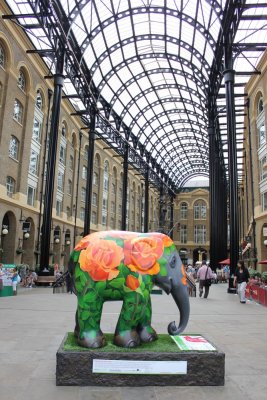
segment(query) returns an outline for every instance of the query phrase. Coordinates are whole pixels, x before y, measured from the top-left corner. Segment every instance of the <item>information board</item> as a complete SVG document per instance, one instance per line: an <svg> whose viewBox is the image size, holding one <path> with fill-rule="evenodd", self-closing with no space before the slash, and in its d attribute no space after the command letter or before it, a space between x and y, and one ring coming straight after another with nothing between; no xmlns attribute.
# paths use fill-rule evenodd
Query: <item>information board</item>
<svg viewBox="0 0 267 400"><path fill-rule="evenodd" d="M160 375L168 375L187 374L187 361L151 361L129 360L113 360L97 359L93 359L93 366L92 371L93 373L116 374L137 374Z"/></svg>
<svg viewBox="0 0 267 400"><path fill-rule="evenodd" d="M178 346L180 350L187 351L193 351L191 350L200 351L216 351L216 348L210 343L204 337L200 335L177 335L175 336L171 336L171 337L177 345Z"/></svg>

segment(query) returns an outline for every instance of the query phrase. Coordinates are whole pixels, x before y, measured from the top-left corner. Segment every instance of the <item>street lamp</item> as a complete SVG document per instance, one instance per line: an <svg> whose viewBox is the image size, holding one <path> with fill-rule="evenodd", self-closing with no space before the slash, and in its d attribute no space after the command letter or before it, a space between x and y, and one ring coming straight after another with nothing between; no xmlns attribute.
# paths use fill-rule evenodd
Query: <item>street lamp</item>
<svg viewBox="0 0 267 400"><path fill-rule="evenodd" d="M2 227L2 235L4 235L4 236L8 234L9 230L8 232L8 226L4 225Z"/></svg>
<svg viewBox="0 0 267 400"><path fill-rule="evenodd" d="M29 232L25 232L24 235L24 239L26 239L27 240L30 236Z"/></svg>

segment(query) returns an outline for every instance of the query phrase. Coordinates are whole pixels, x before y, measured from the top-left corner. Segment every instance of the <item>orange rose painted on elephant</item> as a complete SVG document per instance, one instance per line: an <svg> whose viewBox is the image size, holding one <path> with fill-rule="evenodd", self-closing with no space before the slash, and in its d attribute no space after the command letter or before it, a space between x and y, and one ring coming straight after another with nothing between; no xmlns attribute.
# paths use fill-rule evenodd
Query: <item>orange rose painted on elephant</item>
<svg viewBox="0 0 267 400"><path fill-rule="evenodd" d="M141 274L145 274L154 275L158 274L160 270L160 266L157 260L162 256L164 251L164 247L163 243L161 239L156 237L140 237L129 240L126 240L124 244L124 252L125 256L124 263L134 272L138 272Z"/></svg>
<svg viewBox="0 0 267 400"><path fill-rule="evenodd" d="M181 281L183 285L187 286L187 279L184 266L183 263L181 269L182 275L182 277Z"/></svg>
<svg viewBox="0 0 267 400"><path fill-rule="evenodd" d="M110 280L116 278L119 273L118 267L120 263L123 258L123 249L119 246L114 241L110 240L102 240L99 238L97 238L92 241L92 237L88 240L86 245L86 249L82 250L79 257L80 268L84 271L88 273L94 281L101 281Z"/></svg>
<svg viewBox="0 0 267 400"><path fill-rule="evenodd" d="M173 243L173 242L169 236L162 234L162 239L164 247L170 247Z"/></svg>
<svg viewBox="0 0 267 400"><path fill-rule="evenodd" d="M135 277L131 275L128 275L126 279L126 286L134 291L140 286L140 284L139 280Z"/></svg>

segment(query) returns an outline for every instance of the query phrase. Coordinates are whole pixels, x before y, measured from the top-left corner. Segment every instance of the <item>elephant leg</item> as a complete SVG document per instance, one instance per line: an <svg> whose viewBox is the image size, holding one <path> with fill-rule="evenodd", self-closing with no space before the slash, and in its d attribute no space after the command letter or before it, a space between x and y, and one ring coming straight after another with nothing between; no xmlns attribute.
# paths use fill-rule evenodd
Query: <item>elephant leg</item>
<svg viewBox="0 0 267 400"><path fill-rule="evenodd" d="M137 329L141 342L148 343L146 342L151 342L157 340L158 337L156 331L152 328L151 324L152 312L151 298L150 295L147 302L142 317L142 319L139 324Z"/></svg>
<svg viewBox="0 0 267 400"><path fill-rule="evenodd" d="M103 347L106 343L105 338L100 328L100 323L103 305L103 300L100 298L95 299L95 301L84 303L81 297L78 301L77 319L79 330L77 340L78 344L83 347L92 348L98 348Z"/></svg>
<svg viewBox="0 0 267 400"><path fill-rule="evenodd" d="M137 329L138 325L140 322L145 304L144 298L139 293L133 292L125 294L125 295L121 311L117 325L114 338L114 344L121 347L137 347L140 343L140 338Z"/></svg>

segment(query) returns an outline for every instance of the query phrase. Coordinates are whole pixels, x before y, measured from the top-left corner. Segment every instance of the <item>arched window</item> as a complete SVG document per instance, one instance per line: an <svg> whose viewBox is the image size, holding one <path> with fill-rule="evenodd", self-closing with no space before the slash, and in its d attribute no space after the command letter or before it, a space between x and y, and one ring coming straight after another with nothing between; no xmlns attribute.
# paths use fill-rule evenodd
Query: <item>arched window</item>
<svg viewBox="0 0 267 400"><path fill-rule="evenodd" d="M206 219L207 209L206 203L203 200L199 200L195 202L194 207L194 219Z"/></svg>
<svg viewBox="0 0 267 400"><path fill-rule="evenodd" d="M260 97L257 104L257 122L256 120L257 128L257 140L258 148L262 146L262 145L266 143L265 121L265 116L263 103L263 99L264 98Z"/></svg>
<svg viewBox="0 0 267 400"><path fill-rule="evenodd" d="M66 128L63 124L62 126L61 133L63 137L66 137Z"/></svg>
<svg viewBox="0 0 267 400"><path fill-rule="evenodd" d="M39 89L37 92L35 104L35 107L41 111L43 110L43 97Z"/></svg>
<svg viewBox="0 0 267 400"><path fill-rule="evenodd" d="M98 175L95 171L93 174L93 184L97 186L98 186Z"/></svg>
<svg viewBox="0 0 267 400"><path fill-rule="evenodd" d="M109 166L108 161L105 161L104 166L104 174L103 189L104 191L108 191L109 189Z"/></svg>
<svg viewBox="0 0 267 400"><path fill-rule="evenodd" d="M6 183L7 195L10 197L12 197L15 192L15 181L12 177L8 176L6 178Z"/></svg>
<svg viewBox="0 0 267 400"><path fill-rule="evenodd" d="M14 104L13 118L18 122L21 124L22 124L23 118L23 107L19 100L15 99Z"/></svg>
<svg viewBox="0 0 267 400"><path fill-rule="evenodd" d="M188 207L187 203L186 202L182 202L180 205L180 219L187 219Z"/></svg>
<svg viewBox="0 0 267 400"><path fill-rule="evenodd" d="M9 156L14 159L17 160L18 160L19 150L19 143L18 139L14 136L11 136L11 138L9 144Z"/></svg>
<svg viewBox="0 0 267 400"><path fill-rule="evenodd" d="M263 97L260 97L259 101L258 102L257 111L257 115L260 115L263 111L264 107L263 106Z"/></svg>
<svg viewBox="0 0 267 400"><path fill-rule="evenodd" d="M6 62L6 57L4 49L2 45L1 44L0 42L0 68L1 66L4 70Z"/></svg>
<svg viewBox="0 0 267 400"><path fill-rule="evenodd" d="M94 164L96 168L99 168L100 166L100 159L98 154L97 153L94 160Z"/></svg>
<svg viewBox="0 0 267 400"><path fill-rule="evenodd" d="M75 148L76 146L76 135L74 131L72 134L72 139L71 144L72 148ZM86 146L87 148L89 147L87 146Z"/></svg>
<svg viewBox="0 0 267 400"><path fill-rule="evenodd" d="M20 69L17 83L17 85L24 93L26 90L26 78L24 73L22 69Z"/></svg>

